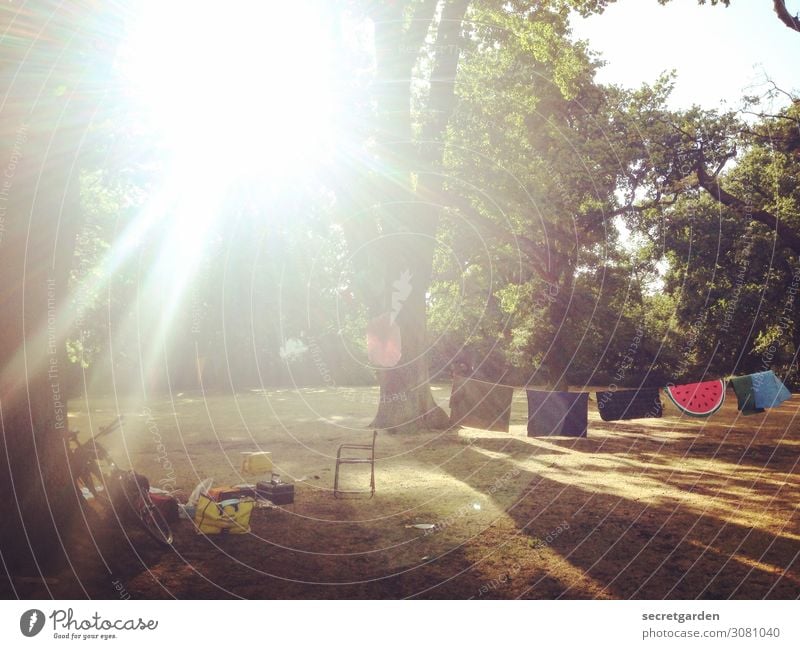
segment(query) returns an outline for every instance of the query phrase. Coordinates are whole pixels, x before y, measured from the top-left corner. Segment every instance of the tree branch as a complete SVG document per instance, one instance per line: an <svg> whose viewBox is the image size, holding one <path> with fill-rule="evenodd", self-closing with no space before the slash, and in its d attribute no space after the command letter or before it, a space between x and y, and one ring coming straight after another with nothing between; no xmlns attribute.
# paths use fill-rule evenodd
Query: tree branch
<svg viewBox="0 0 800 649"><path fill-rule="evenodd" d="M537 274L548 283L557 284L558 280L557 274L551 269L552 265L550 258L552 251L543 252L543 246L524 235L510 231L506 228L498 225L483 215L470 204L464 197L452 192L448 192L447 197L451 206L462 211L465 215L469 215L470 222L483 231L492 235L502 242L509 245L525 254Z"/></svg>
<svg viewBox="0 0 800 649"><path fill-rule="evenodd" d="M642 203L636 204L632 202L628 202L614 209L608 210L603 210L587 213L587 217L602 224L610 219L621 215L633 213L641 214L647 210L674 205L677 201L678 197L677 193L669 198L664 198L661 189L657 189L654 197L650 200Z"/></svg>
<svg viewBox="0 0 800 649"><path fill-rule="evenodd" d="M709 176L706 171L701 156L696 167L696 171L699 185L704 189L716 200L741 215L763 224L771 229L785 246L800 256L800 236L772 213L762 210L754 210L744 201L734 196L723 189L716 178Z"/></svg>
<svg viewBox="0 0 800 649"><path fill-rule="evenodd" d="M773 2L774 10L778 17L786 26L795 31L800 32L800 19L796 16L791 16L788 10L787 11L785 0L774 0Z"/></svg>
<svg viewBox="0 0 800 649"><path fill-rule="evenodd" d="M403 48L406 59L405 66L409 71L410 76L420 50L425 42L426 38L435 15L438 0L424 0L417 5L409 25L405 32L403 39Z"/></svg>

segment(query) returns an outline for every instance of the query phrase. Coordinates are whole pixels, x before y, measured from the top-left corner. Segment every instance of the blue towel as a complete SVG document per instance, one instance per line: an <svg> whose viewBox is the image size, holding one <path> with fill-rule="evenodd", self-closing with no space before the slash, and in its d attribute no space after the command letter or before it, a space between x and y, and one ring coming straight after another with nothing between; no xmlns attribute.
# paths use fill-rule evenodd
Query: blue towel
<svg viewBox="0 0 800 649"><path fill-rule="evenodd" d="M774 407L787 400L791 397L791 394L779 378L775 375L772 370L752 374L751 377L755 404L756 408L767 408Z"/></svg>

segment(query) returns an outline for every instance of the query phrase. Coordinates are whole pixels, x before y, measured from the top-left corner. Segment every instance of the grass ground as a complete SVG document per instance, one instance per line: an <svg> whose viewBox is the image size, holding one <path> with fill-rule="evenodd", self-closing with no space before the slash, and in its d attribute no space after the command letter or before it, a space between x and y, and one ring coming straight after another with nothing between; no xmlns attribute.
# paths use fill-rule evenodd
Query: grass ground
<svg viewBox="0 0 800 649"><path fill-rule="evenodd" d="M797 598L800 594L800 448L800 396L762 415L740 417L731 392L723 409L709 420L684 418L666 402L664 419L602 423L591 400L588 439L527 438L525 392L516 391L509 434L469 429L402 436L378 434L377 493L373 499L332 499L335 448L344 441L369 440L367 427L377 405L377 388L329 389L321 388L218 395L182 394L145 403L99 397L71 404L71 426L86 431L124 412L127 424L106 445L120 464L133 466L155 484L174 485L188 492L202 479L211 476L218 485L251 481L239 473L242 451L269 450L283 479L296 482L296 503L284 508L255 510L250 536L202 537L187 520L177 525L174 549L162 553L141 537L99 534L74 561L74 568L44 588L34 581L18 582L10 596L185 598ZM350 487L368 484L361 467L347 467ZM433 394L446 407L450 387L438 384ZM417 523L435 524L433 531L414 528Z"/></svg>

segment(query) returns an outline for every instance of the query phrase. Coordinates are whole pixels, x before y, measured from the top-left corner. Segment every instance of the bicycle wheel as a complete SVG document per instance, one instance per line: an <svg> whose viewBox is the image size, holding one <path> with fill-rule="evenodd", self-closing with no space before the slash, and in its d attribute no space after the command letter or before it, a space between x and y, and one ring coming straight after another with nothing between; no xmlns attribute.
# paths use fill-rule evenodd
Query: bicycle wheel
<svg viewBox="0 0 800 649"><path fill-rule="evenodd" d="M172 545L173 541L173 533L167 521L161 512L152 502L148 494L141 494L139 504L136 511L137 519L147 533L158 543L164 547L168 547Z"/></svg>
<svg viewBox="0 0 800 649"><path fill-rule="evenodd" d="M108 482L98 466L88 466L85 473L77 478L76 482L76 486L84 502L88 509L103 518L108 518L113 514L114 510Z"/></svg>

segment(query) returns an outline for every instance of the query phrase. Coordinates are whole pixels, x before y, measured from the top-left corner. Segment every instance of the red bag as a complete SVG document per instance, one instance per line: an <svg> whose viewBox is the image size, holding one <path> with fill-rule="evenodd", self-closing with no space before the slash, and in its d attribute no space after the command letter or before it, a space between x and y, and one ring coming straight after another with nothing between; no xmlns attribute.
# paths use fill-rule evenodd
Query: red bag
<svg viewBox="0 0 800 649"><path fill-rule="evenodd" d="M158 493L149 493L152 502L169 524L177 523L179 519L179 513L178 502L176 498L168 494Z"/></svg>

